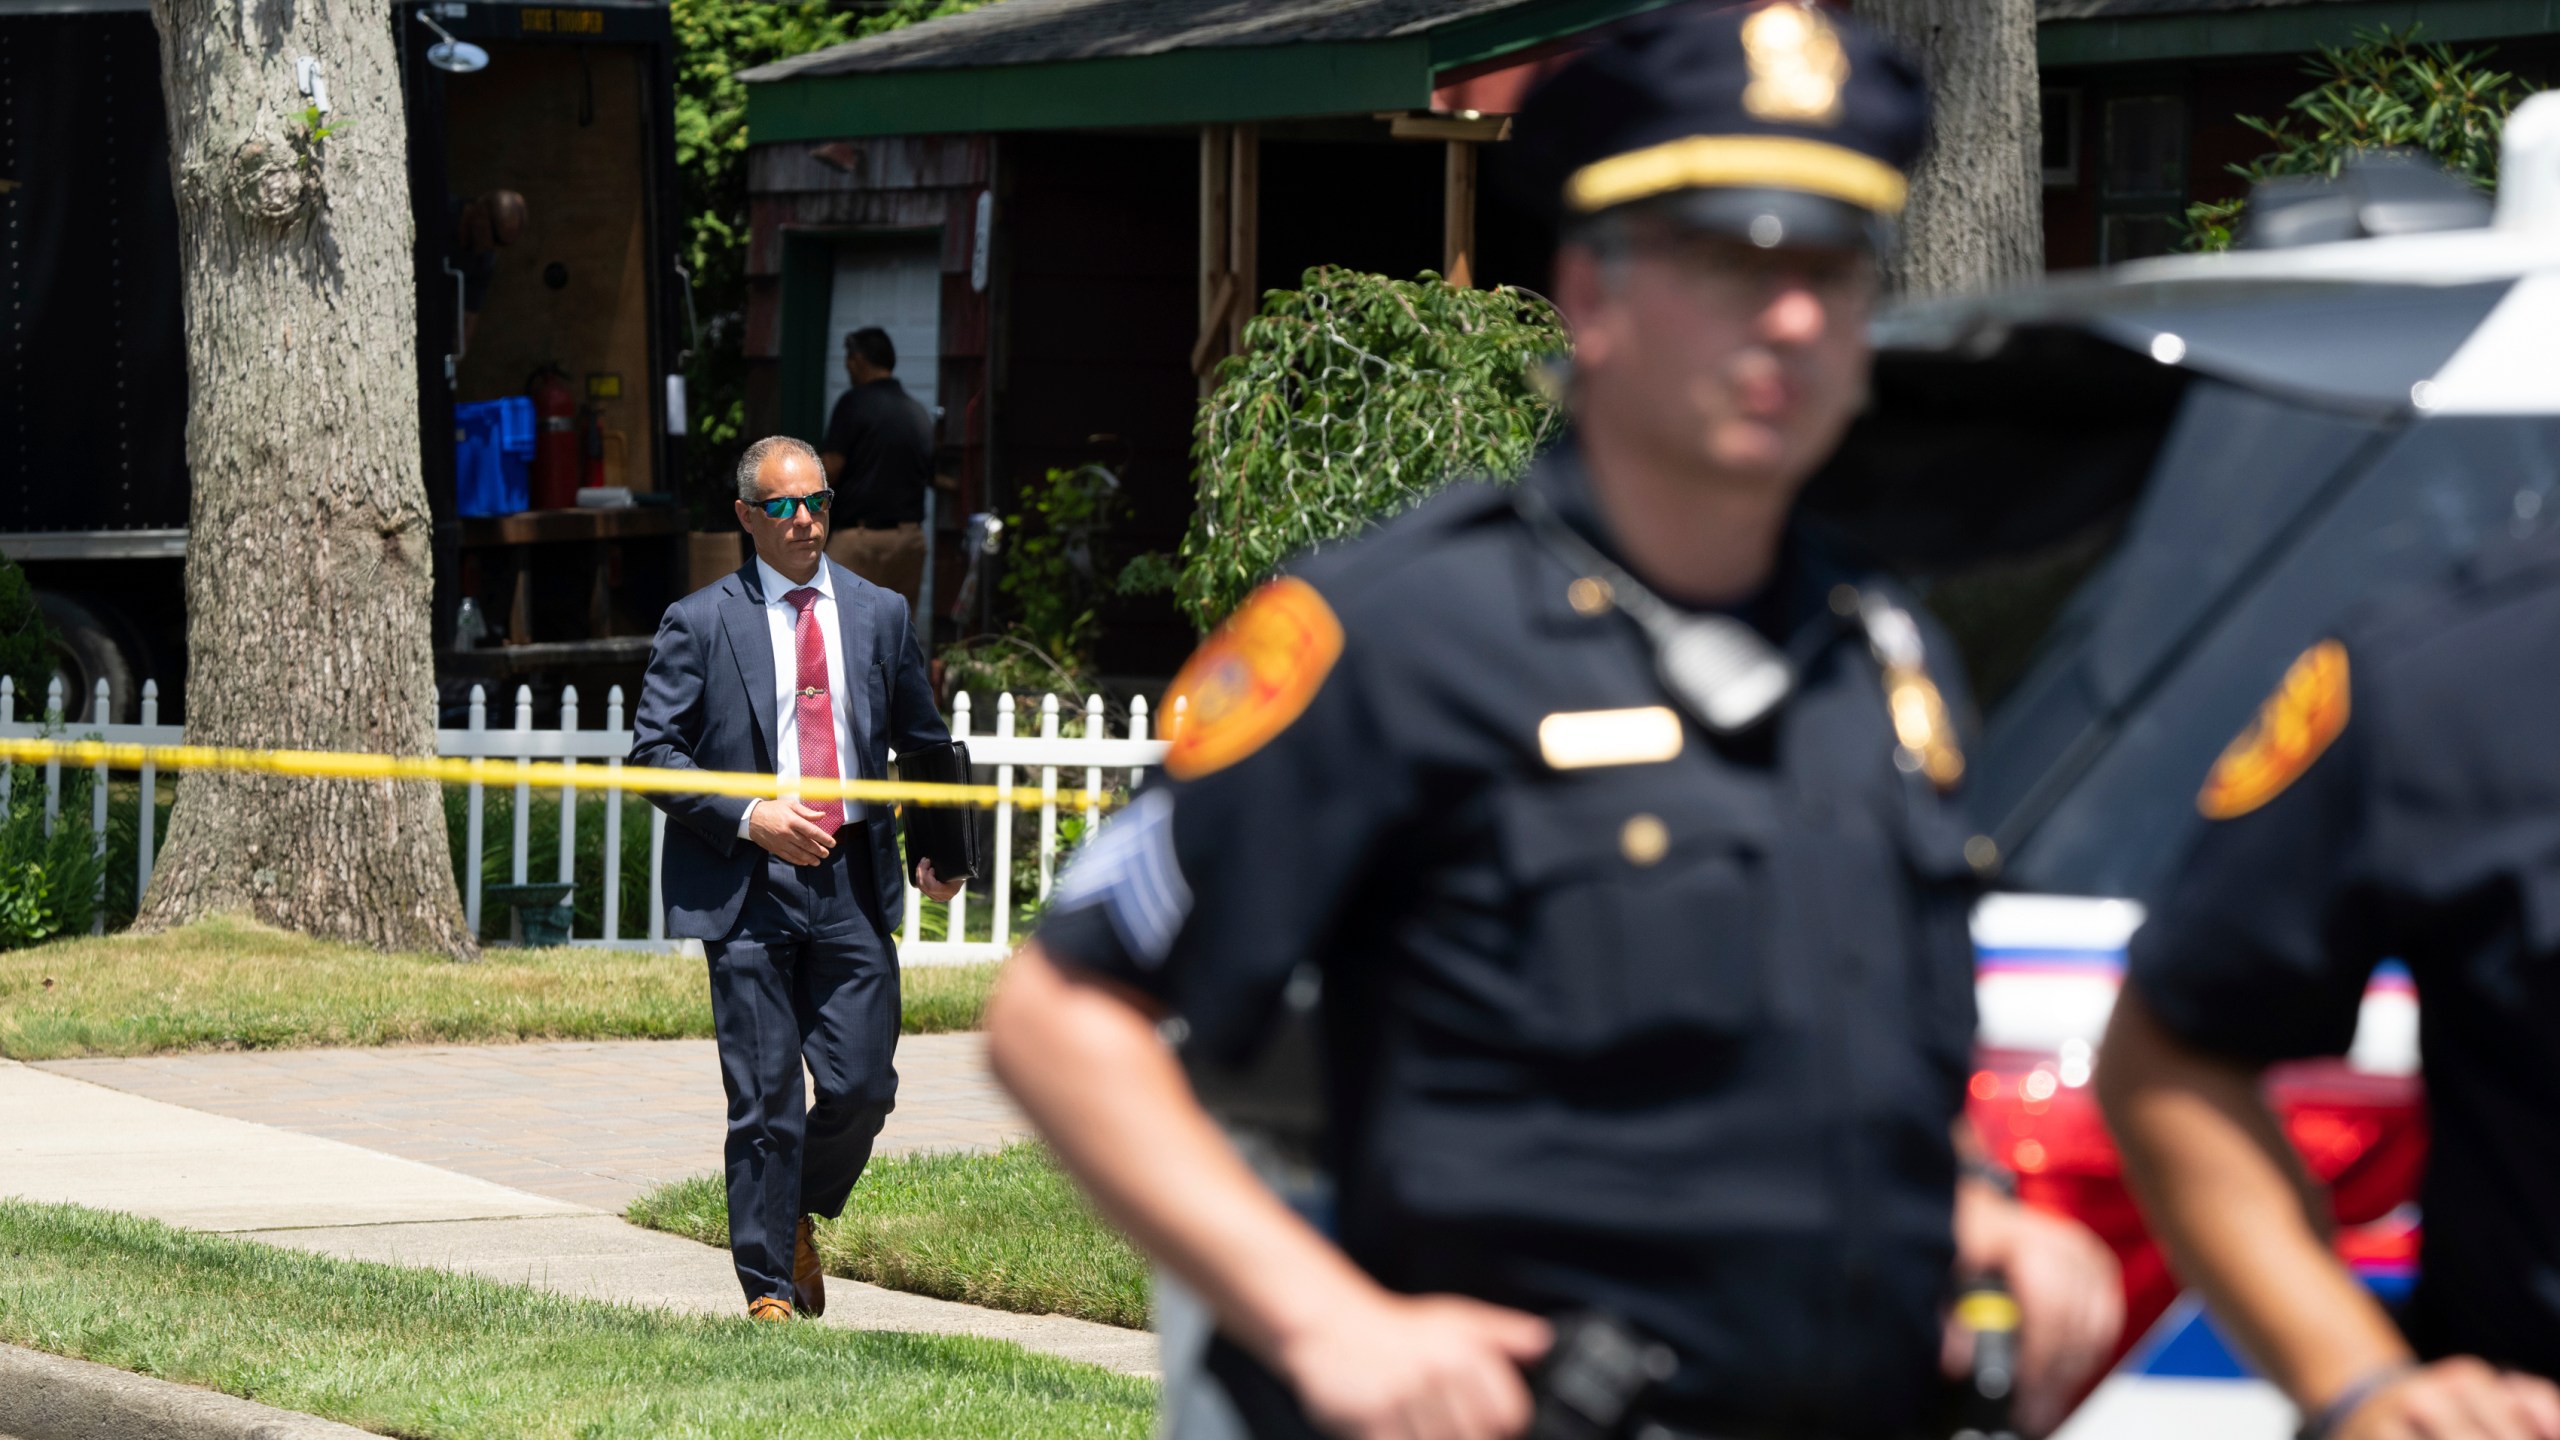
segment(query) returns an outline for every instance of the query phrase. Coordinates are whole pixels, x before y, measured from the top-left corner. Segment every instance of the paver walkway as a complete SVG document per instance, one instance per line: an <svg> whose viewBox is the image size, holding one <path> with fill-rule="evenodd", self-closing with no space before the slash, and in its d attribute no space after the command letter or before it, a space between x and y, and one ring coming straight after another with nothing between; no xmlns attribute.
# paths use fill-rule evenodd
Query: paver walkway
<svg viewBox="0 0 2560 1440"><path fill-rule="evenodd" d="M720 1170L725 1104L713 1041L642 1041L248 1052L44 1062L34 1068L201 1111L357 1145L580 1206L615 1212L658 1184ZM986 1073L982 1035L902 1036L898 1052L900 1098L876 1149L884 1154L929 1150L990 1150L1030 1133L1028 1124Z"/></svg>

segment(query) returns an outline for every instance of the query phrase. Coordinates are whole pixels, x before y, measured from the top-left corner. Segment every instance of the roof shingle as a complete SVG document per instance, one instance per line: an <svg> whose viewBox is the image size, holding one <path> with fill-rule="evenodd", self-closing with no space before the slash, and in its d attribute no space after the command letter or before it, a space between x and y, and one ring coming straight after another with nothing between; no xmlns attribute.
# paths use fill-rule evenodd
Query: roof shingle
<svg viewBox="0 0 2560 1440"><path fill-rule="evenodd" d="M1154 54L1183 49L1386 39L1415 34L1451 22L1527 4L1531 0L1004 0L973 11L889 32L752 69L741 78L759 82L801 76L1018 65Z"/></svg>

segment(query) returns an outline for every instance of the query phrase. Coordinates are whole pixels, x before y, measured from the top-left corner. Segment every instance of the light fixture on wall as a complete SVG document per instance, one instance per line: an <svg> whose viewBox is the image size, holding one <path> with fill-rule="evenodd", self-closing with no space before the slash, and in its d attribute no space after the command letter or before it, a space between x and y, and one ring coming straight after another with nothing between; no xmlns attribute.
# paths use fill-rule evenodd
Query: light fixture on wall
<svg viewBox="0 0 2560 1440"><path fill-rule="evenodd" d="M437 69L456 74L466 74L485 69L491 60L485 49L474 44L457 40L422 10L416 17L440 38L438 43L431 45L426 53L427 62Z"/></svg>

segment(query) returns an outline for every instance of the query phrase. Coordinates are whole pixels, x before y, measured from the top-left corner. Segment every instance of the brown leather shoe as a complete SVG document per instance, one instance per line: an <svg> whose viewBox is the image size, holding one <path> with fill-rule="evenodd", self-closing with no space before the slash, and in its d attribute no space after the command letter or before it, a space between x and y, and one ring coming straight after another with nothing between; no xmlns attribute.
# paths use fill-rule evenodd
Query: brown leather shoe
<svg viewBox="0 0 2560 1440"><path fill-rule="evenodd" d="M749 1318L754 1321L781 1322L790 1321L794 1315L793 1303L775 1295L754 1300L749 1307Z"/></svg>
<svg viewBox="0 0 2560 1440"><path fill-rule="evenodd" d="M801 1312L813 1318L822 1316L826 1307L825 1276L814 1239L814 1227L810 1218L804 1214L799 1220L795 1234L795 1254L793 1266L793 1283Z"/></svg>

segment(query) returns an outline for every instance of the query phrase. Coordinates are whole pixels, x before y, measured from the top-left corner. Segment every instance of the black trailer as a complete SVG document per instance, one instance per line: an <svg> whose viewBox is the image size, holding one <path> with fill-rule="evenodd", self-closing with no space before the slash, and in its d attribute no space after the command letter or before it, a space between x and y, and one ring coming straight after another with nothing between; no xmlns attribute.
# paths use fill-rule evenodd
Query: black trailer
<svg viewBox="0 0 2560 1440"><path fill-rule="evenodd" d="M664 3L523 4L441 1L392 7L408 120L419 330L415 364L424 469L437 526L434 629L442 677L619 680L635 675L659 613L685 582L687 513L677 500L685 424L679 375L689 337L673 153L673 39ZM166 715L182 707L188 494L182 296L156 33L140 0L0 0L0 551L24 566L63 642L63 668L78 695L107 679L119 716L129 716L141 680L160 680ZM558 366L578 396L582 476L632 491L639 505L466 518L456 514L456 404L518 395L542 366ZM501 249L469 345L463 343L453 237L457 205L496 188L524 195L529 219L518 242ZM482 645L456 649L456 619L467 597L484 621Z"/></svg>

